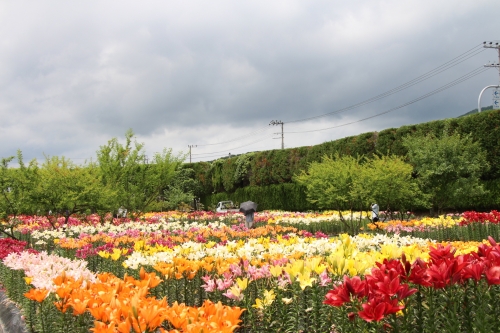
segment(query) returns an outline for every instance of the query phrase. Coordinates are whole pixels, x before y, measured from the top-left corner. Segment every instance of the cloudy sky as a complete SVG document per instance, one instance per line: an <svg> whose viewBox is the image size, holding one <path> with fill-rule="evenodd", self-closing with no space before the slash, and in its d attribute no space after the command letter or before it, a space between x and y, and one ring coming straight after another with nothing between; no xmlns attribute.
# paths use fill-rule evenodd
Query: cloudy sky
<svg viewBox="0 0 500 333"><path fill-rule="evenodd" d="M458 116L476 108L480 91L486 86L499 83L499 71L482 65L499 62L498 49L483 48L483 41L500 42L500 0L417 0L233 1L124 1L19 1L0 1L0 157L8 157L21 150L26 160L48 156L64 156L78 163L94 158L99 147L114 137L121 138L131 128L150 156L166 148L187 153L191 144L192 161L211 160L232 154L281 148L281 125L269 125L273 121L283 123L285 148L312 145L366 132ZM483 95L482 106L492 105L490 89Z"/></svg>

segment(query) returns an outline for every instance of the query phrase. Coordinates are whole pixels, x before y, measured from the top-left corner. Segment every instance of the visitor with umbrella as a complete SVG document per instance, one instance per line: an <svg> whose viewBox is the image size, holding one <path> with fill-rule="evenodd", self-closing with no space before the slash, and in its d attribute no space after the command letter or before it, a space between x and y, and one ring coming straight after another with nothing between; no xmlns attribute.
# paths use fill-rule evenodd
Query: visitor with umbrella
<svg viewBox="0 0 500 333"><path fill-rule="evenodd" d="M248 228L252 228L254 220L254 213L256 212L257 208L257 204L251 201L247 201L240 204L240 208L239 211L243 213L245 216L245 226Z"/></svg>

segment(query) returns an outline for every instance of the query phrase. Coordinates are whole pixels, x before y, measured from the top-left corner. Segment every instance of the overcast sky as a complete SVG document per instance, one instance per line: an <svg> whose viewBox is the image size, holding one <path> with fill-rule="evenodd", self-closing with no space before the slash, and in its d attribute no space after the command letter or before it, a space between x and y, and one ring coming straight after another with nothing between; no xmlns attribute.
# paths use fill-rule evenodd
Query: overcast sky
<svg viewBox="0 0 500 333"><path fill-rule="evenodd" d="M269 125L271 121L284 122L284 148L313 145L365 132L459 116L477 107L479 93L485 86L499 83L499 71L494 68L483 68L485 64L499 62L498 50L482 47L484 41L500 42L500 0L414 0L234 1L25 1L0 1L0 157L8 157L21 150L26 161L35 158L43 162L44 156L64 156L79 164L95 156L98 149L114 136L121 139L130 127L145 146L148 156L167 148L186 153L192 144L192 161L211 160L230 154L281 148L281 125ZM493 104L490 90L483 95L482 106Z"/></svg>

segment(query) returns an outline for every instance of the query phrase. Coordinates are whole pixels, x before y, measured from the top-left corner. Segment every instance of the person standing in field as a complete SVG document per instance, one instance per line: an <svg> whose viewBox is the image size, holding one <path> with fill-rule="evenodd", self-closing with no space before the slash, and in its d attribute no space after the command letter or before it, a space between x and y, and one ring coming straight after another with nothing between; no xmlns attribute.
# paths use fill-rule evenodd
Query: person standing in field
<svg viewBox="0 0 500 333"><path fill-rule="evenodd" d="M256 211L258 206L255 202L251 201L247 201L242 203L241 202L239 211L243 213L245 217L245 226L249 229L253 227L254 221L254 214Z"/></svg>
<svg viewBox="0 0 500 333"><path fill-rule="evenodd" d="M248 211L245 215L245 220L246 218L245 224L248 229L252 228L254 221L254 211Z"/></svg>
<svg viewBox="0 0 500 333"><path fill-rule="evenodd" d="M378 204L374 203L371 205L372 213L372 222L378 222L379 220L379 208Z"/></svg>

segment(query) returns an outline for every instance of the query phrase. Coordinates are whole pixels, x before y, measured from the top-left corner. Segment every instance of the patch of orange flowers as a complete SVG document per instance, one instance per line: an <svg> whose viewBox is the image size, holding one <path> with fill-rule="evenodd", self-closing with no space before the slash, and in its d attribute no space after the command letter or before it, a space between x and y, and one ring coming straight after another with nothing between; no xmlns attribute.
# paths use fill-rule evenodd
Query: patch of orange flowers
<svg viewBox="0 0 500 333"><path fill-rule="evenodd" d="M81 315L87 311L94 317L94 327L90 329L95 333L128 333L133 332L142 333L155 332L170 333L219 332L228 333L233 332L241 321L239 318L244 310L237 307L231 307L206 300L201 307L190 307L176 302L170 307L165 297L160 300L148 296L150 289L155 287L162 281L154 272L148 273L141 267L139 280L127 275L121 279L109 273L98 274L98 281L93 283L81 280L76 280L63 274L56 278L54 282L57 286L54 305L64 313L71 309L74 316ZM30 299L42 303L48 296L48 292L43 289L32 289L24 295Z"/></svg>

